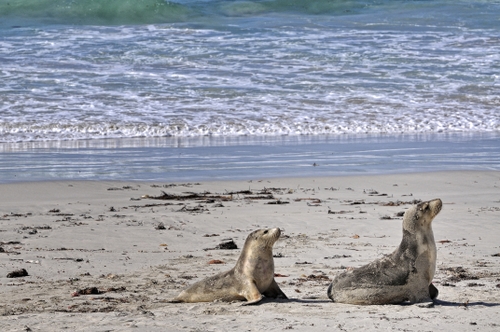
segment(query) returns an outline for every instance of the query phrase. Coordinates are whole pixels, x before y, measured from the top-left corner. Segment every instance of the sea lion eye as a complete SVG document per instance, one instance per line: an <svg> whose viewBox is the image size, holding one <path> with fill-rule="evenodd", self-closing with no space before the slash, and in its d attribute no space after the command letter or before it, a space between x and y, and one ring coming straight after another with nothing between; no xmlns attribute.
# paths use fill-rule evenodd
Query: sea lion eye
<svg viewBox="0 0 500 332"><path fill-rule="evenodd" d="M266 230L265 229L264 234L267 234L268 232L268 230Z"/></svg>

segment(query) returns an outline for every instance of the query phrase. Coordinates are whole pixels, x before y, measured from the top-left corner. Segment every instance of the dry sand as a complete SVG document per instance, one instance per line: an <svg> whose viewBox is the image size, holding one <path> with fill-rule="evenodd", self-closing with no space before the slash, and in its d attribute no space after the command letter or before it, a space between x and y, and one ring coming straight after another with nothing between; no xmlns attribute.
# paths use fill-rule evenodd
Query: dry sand
<svg viewBox="0 0 500 332"><path fill-rule="evenodd" d="M0 184L0 331L274 331L278 330L323 331L385 330L426 331L446 330L465 331L498 331L500 327L500 172L475 171L347 177L271 179L247 181L190 183L62 182ZM359 306L332 303L325 294L331 278L348 267L357 267L394 250L401 240L401 213L416 200L427 200L441 197L445 207L432 223L438 248L438 263L434 283L441 292L433 308L424 308L414 305ZM166 302L191 283L234 266L246 236L254 229L279 226L285 233L274 247L276 281L291 300L266 299L257 306L241 306L241 302L223 303L170 304ZM239 246L236 250L214 249L218 244L230 238ZM25 268L29 276L7 279L7 273ZM179 195L166 200L151 199L163 192L169 195ZM208 264L212 260L221 260L223 264ZM198 194L184 199L178 196Z"/></svg>

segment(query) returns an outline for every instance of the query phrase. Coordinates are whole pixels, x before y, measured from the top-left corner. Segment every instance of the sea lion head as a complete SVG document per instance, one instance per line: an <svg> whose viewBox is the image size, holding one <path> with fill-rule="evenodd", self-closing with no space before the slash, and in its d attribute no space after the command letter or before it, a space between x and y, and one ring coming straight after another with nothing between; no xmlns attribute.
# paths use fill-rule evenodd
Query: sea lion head
<svg viewBox="0 0 500 332"><path fill-rule="evenodd" d="M275 228L271 229L262 229L256 230L249 234L246 240L245 245L246 246L252 243L257 243L259 247L264 248L272 248L275 242L280 238L281 232L279 228Z"/></svg>
<svg viewBox="0 0 500 332"><path fill-rule="evenodd" d="M403 218L403 229L411 233L415 233L417 231L421 229L429 228L434 217L441 211L442 207L442 203L441 199L433 199L433 200L422 202L418 204L413 206L406 211Z"/></svg>

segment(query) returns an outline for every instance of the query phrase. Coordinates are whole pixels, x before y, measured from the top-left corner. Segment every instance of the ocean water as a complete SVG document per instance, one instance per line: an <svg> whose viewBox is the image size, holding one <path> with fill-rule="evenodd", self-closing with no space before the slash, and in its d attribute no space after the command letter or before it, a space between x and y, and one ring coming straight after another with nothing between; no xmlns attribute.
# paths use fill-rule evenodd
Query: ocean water
<svg viewBox="0 0 500 332"><path fill-rule="evenodd" d="M374 152L398 141L398 152L416 144L429 152L428 162L437 160L431 156L455 154L456 141L471 149L459 157L434 165L436 169L498 169L498 139L500 131L500 0L431 0L423 1L387 0L269 0L254 1L222 0L135 0L0 0L0 182L37 179L72 178L85 156L101 156L98 162L87 168L84 178L137 179L237 176L248 175L251 156L258 156L261 150L272 163L267 174L262 168L256 175L281 175L279 157L292 145L302 152L295 154L296 165L310 165L307 149L326 151L337 145L355 150L369 141ZM340 166L334 173L383 171L383 158L373 166L362 153L354 164L365 165L358 169ZM196 157L188 161L194 171L181 174L164 155L194 153ZM222 155L248 162L239 172L208 172L207 169L223 169L218 162ZM102 165L113 165L118 155L122 166L134 165L134 172L114 171ZM490 152L491 158L476 159L484 150L474 151L479 145ZM126 157L129 149L141 149L140 158ZM392 171L412 170L403 164L392 164ZM242 153L238 146L253 147L250 154ZM469 153L473 155L472 161L462 162ZM22 171L18 164L31 165ZM290 167L291 174L297 174L297 169Z"/></svg>

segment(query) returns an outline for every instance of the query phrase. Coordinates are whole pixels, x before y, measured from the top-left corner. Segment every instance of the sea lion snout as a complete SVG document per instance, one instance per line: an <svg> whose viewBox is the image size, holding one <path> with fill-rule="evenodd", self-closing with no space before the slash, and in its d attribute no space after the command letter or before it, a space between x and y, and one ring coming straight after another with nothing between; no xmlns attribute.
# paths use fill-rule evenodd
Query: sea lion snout
<svg viewBox="0 0 500 332"><path fill-rule="evenodd" d="M274 228L270 230L272 231L270 232L273 232L278 239L281 235L281 229L279 228Z"/></svg>
<svg viewBox="0 0 500 332"><path fill-rule="evenodd" d="M434 217L441 211L443 204L441 199L437 198L428 202L429 203L429 207L432 212L433 217Z"/></svg>
<svg viewBox="0 0 500 332"><path fill-rule="evenodd" d="M265 230L264 233L267 233L274 234L278 236L282 235L281 234L281 232L280 228L271 228L273 229Z"/></svg>

